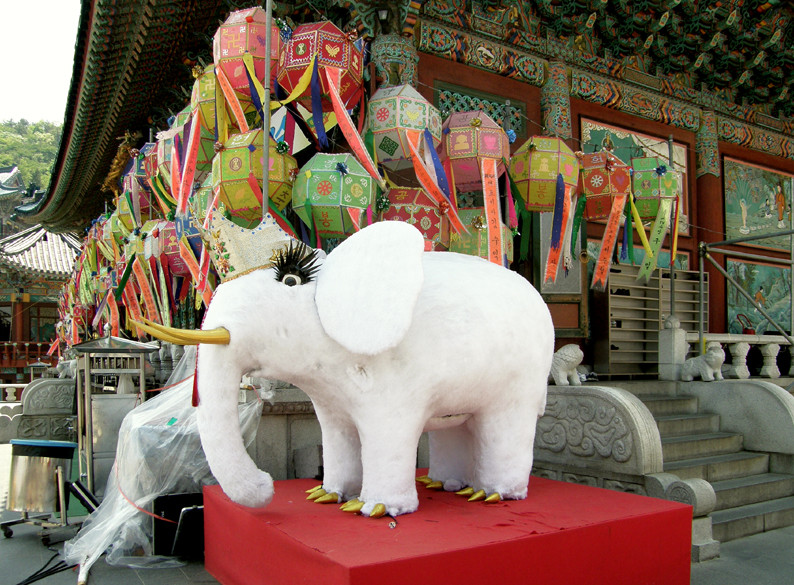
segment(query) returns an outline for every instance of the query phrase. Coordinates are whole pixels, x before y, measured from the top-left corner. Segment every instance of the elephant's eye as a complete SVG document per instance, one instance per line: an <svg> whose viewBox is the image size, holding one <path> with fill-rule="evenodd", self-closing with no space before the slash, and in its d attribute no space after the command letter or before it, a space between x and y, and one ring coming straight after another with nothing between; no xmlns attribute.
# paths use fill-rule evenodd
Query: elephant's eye
<svg viewBox="0 0 794 585"><path fill-rule="evenodd" d="M303 282L299 275L291 274L287 274L282 278L281 282L290 287L302 284Z"/></svg>
<svg viewBox="0 0 794 585"><path fill-rule="evenodd" d="M291 241L287 247L276 252L273 259L276 280L291 287L308 283L319 268L317 264L317 251L310 248L302 243Z"/></svg>

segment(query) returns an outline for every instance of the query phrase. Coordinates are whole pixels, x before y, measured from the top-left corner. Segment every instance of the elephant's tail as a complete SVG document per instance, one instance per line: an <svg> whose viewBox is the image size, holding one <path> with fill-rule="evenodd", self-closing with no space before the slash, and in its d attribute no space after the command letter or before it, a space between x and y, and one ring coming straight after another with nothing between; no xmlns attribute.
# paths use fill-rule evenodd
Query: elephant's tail
<svg viewBox="0 0 794 585"><path fill-rule="evenodd" d="M227 345L230 341L230 335L227 329L220 327L210 330L199 330L181 329L163 326L152 321L142 317L140 322L132 320L132 323L137 327L157 338L178 345L192 345L201 343L206 344L218 344Z"/></svg>

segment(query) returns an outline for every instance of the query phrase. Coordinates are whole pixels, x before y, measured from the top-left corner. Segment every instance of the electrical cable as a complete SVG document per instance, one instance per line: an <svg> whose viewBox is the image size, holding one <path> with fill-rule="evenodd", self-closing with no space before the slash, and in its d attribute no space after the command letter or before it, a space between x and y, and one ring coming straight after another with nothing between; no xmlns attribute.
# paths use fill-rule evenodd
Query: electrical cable
<svg viewBox="0 0 794 585"><path fill-rule="evenodd" d="M39 569L31 575L15 585L27 585L41 580L50 576L76 567L78 565L69 565L64 561L60 561L49 567L50 563L59 556L59 552L54 551L54 553L46 563ZM53 549L48 547L48 550L52 551Z"/></svg>

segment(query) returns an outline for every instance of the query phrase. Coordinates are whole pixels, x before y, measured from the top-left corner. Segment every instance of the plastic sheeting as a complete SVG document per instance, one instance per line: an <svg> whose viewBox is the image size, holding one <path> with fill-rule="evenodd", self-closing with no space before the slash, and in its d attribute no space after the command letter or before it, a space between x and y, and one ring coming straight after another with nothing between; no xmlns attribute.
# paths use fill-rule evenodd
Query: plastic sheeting
<svg viewBox="0 0 794 585"><path fill-rule="evenodd" d="M107 551L106 561L113 565L167 568L183 565L177 558L153 555L152 535L153 519L150 514L153 500L161 495L200 492L203 485L217 483L211 473L201 446L196 420L195 408L191 404L196 346L189 346L161 393L132 410L123 420L119 433L116 459L109 476L104 500L96 510L88 516L78 534L64 545L65 562L81 564L81 573L86 573L97 559ZM261 399L239 405L240 423L246 448L253 442L262 408Z"/></svg>

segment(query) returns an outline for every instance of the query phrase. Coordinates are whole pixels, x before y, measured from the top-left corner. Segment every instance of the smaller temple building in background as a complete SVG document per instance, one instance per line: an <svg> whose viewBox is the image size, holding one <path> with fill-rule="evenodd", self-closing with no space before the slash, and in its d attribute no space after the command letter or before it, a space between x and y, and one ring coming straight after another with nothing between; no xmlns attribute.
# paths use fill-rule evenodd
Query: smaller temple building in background
<svg viewBox="0 0 794 585"><path fill-rule="evenodd" d="M70 277L81 242L75 235L52 233L37 225L0 239L0 383L21 383L31 380L31 365L45 363L56 365L57 355L47 356L52 341L56 338L56 327L58 320L58 296L65 281Z"/></svg>

